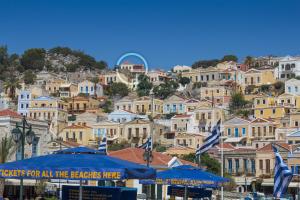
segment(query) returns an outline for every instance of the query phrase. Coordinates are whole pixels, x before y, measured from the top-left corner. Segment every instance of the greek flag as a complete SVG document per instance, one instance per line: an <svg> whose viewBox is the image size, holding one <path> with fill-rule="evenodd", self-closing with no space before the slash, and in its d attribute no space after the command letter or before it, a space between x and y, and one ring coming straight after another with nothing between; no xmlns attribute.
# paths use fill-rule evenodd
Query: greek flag
<svg viewBox="0 0 300 200"><path fill-rule="evenodd" d="M107 153L107 144L106 137L104 136L101 142L102 143L99 143L98 151L99 151L106 155Z"/></svg>
<svg viewBox="0 0 300 200"><path fill-rule="evenodd" d="M150 150L152 150L152 139L153 138L149 137L144 144L140 145L139 148Z"/></svg>
<svg viewBox="0 0 300 200"><path fill-rule="evenodd" d="M214 146L218 144L219 144L219 139L221 134L220 127L221 121L219 120L215 126L214 126L212 131L210 135L205 139L204 143L201 147L196 150L196 154L197 156L203 153L204 153Z"/></svg>
<svg viewBox="0 0 300 200"><path fill-rule="evenodd" d="M274 187L273 196L276 198L282 198L283 196L286 192L289 184L293 176L292 172L284 162L277 149L274 145L272 145L274 153L275 153L275 159L274 178Z"/></svg>

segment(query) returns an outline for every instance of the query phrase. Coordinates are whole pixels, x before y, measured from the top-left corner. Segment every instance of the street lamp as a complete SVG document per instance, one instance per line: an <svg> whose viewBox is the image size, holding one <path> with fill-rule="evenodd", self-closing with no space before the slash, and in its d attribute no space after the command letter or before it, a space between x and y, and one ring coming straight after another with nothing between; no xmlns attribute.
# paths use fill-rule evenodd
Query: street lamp
<svg viewBox="0 0 300 200"><path fill-rule="evenodd" d="M25 159L24 158L24 152L25 140L30 145L32 144L35 138L35 134L33 130L32 132L32 127L31 125L27 123L26 118L27 117L23 116L21 123L16 122L16 127L11 131L13 140L15 141L15 143L19 144L20 141L21 143L21 160ZM22 200L23 200L23 179L20 179L20 195L19 199ZM26 131L27 129L27 133Z"/></svg>

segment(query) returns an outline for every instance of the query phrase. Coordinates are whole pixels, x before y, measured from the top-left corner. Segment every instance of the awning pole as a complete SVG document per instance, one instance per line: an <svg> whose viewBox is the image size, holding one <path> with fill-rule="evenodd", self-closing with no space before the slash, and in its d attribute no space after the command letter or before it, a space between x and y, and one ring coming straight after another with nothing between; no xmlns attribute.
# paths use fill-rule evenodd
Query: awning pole
<svg viewBox="0 0 300 200"><path fill-rule="evenodd" d="M79 194L79 200L82 200L82 180L80 180Z"/></svg>
<svg viewBox="0 0 300 200"><path fill-rule="evenodd" d="M188 197L187 192L187 186L185 186L184 195L184 200L187 200L188 199L187 195Z"/></svg>

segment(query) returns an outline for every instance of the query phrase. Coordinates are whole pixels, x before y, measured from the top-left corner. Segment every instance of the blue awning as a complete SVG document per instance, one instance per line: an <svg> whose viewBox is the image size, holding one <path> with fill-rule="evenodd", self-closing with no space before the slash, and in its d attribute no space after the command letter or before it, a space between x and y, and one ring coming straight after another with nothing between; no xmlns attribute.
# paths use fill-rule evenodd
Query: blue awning
<svg viewBox="0 0 300 200"><path fill-rule="evenodd" d="M152 168L148 167L120 159L105 155L101 155L98 151L83 147L78 147L59 151L53 154L31 158L23 160L1 164L0 167L0 178L14 178L18 179L22 178L27 179L58 179L81 180L109 180L132 179L151 179L156 177L156 171Z"/></svg>
<svg viewBox="0 0 300 200"><path fill-rule="evenodd" d="M197 187L214 188L219 187L222 183L230 181L228 179L218 176L208 172L206 172L196 167L195 167L188 165L183 165L181 166L175 167L171 169L163 171L157 173L157 176L155 180L140 180L141 185L142 184L153 184L174 185L193 186Z"/></svg>

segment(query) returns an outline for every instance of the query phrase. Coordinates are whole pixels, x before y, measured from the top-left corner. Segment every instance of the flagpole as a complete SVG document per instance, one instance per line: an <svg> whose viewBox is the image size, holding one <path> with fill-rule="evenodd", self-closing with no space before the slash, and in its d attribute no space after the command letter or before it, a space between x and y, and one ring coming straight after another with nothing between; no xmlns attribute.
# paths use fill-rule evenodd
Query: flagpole
<svg viewBox="0 0 300 200"><path fill-rule="evenodd" d="M224 161L224 155L223 148L224 150L223 146L222 133L220 137L221 143L220 142L221 146L221 177L224 177L224 170L223 172L224 169L224 165L223 167ZM221 191L221 200L223 200L224 196L223 191L223 186L222 184Z"/></svg>

